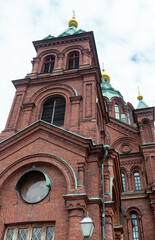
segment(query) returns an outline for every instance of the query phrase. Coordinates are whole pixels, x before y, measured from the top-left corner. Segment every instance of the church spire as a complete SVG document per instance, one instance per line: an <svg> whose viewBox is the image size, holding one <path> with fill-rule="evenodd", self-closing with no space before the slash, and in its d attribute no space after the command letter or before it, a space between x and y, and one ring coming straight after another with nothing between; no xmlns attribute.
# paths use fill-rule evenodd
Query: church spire
<svg viewBox="0 0 155 240"><path fill-rule="evenodd" d="M139 87L138 89L138 94L137 98L139 101L138 106L137 104L137 109L148 108L149 106L143 101L143 97L140 93Z"/></svg>
<svg viewBox="0 0 155 240"><path fill-rule="evenodd" d="M109 75L104 73L105 69L104 71L104 65L102 69L101 82L101 86L102 94L103 96L108 98L109 100L113 97L118 97L122 99L123 99L123 97L120 92L116 90L111 86L110 81L111 79Z"/></svg>
<svg viewBox="0 0 155 240"><path fill-rule="evenodd" d="M138 100L143 99L143 97L140 93L139 86L138 88L138 94L137 98Z"/></svg>
<svg viewBox="0 0 155 240"><path fill-rule="evenodd" d="M71 27L72 27L72 26L77 28L78 27L78 23L75 17L75 12L73 9L73 16L68 22L68 26Z"/></svg>
<svg viewBox="0 0 155 240"><path fill-rule="evenodd" d="M104 73L105 72L104 65L103 63L102 74L102 78L105 78L110 82L111 79L110 76Z"/></svg>

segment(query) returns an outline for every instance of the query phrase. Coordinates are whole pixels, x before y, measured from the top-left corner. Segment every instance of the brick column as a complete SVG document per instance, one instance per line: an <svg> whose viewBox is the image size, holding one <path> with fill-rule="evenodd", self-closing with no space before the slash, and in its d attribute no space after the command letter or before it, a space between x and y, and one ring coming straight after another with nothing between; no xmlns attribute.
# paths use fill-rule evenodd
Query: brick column
<svg viewBox="0 0 155 240"><path fill-rule="evenodd" d="M32 66L33 66L32 69L32 74L34 72L38 72L39 68L38 70L39 67L40 59L39 57L35 57L34 59L33 57Z"/></svg>
<svg viewBox="0 0 155 240"><path fill-rule="evenodd" d="M112 112L113 102L107 102L108 110L109 115L112 116L113 116Z"/></svg>
<svg viewBox="0 0 155 240"><path fill-rule="evenodd" d="M57 65L55 71L58 70L64 69L63 68L63 60L65 55L63 53L59 53L58 56L58 60Z"/></svg>
<svg viewBox="0 0 155 240"><path fill-rule="evenodd" d="M22 126L21 127L20 125L21 129L27 127L29 124L30 116L32 111L35 106L35 104L33 103L25 103L24 105L23 103L22 109L23 107L23 112L24 112L21 123Z"/></svg>
<svg viewBox="0 0 155 240"><path fill-rule="evenodd" d="M84 49L83 51L82 49L82 64L80 64L80 68L87 66L87 67L91 65L91 54L89 50L88 49Z"/></svg>
<svg viewBox="0 0 155 240"><path fill-rule="evenodd" d="M85 167L85 163L78 163L78 188L83 189L84 189L84 175Z"/></svg>
<svg viewBox="0 0 155 240"><path fill-rule="evenodd" d="M76 96L74 97L70 97L71 105L72 105L71 116L71 131L74 131L78 133L79 129L78 126L79 128L80 122L80 100L83 98L80 96Z"/></svg>
<svg viewBox="0 0 155 240"><path fill-rule="evenodd" d="M125 114L126 122L127 124L128 122L127 114L128 110L128 109L126 105L124 105L123 108L123 113Z"/></svg>
<svg viewBox="0 0 155 240"><path fill-rule="evenodd" d="M106 240L114 240L114 234L113 221L114 211L114 207L113 202L105 202L105 228Z"/></svg>
<svg viewBox="0 0 155 240"><path fill-rule="evenodd" d="M131 178L131 173L129 172L127 173L128 185L128 189L126 190L130 191L133 191L132 187Z"/></svg>
<svg viewBox="0 0 155 240"><path fill-rule="evenodd" d="M83 195L78 194L74 194L72 195L71 194L63 196L66 202L66 207L68 211L69 224L68 225L68 240L72 240L83 239L82 233L80 225L81 220L84 218L84 214L86 207L86 201L88 200L87 195L83 194Z"/></svg>
<svg viewBox="0 0 155 240"><path fill-rule="evenodd" d="M130 240L131 238L130 225L129 221L131 221L130 217L129 216L125 216L126 218L127 225L127 229L128 239L126 240Z"/></svg>
<svg viewBox="0 0 155 240"><path fill-rule="evenodd" d="M153 186L152 189L150 189L149 197L150 205L155 219L155 193L154 195L155 190L155 186Z"/></svg>

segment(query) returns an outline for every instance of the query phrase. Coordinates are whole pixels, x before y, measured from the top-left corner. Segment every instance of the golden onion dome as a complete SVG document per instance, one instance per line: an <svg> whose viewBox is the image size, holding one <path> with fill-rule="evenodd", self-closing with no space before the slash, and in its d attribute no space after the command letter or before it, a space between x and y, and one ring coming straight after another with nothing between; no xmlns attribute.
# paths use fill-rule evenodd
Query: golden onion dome
<svg viewBox="0 0 155 240"><path fill-rule="evenodd" d="M102 78L104 78L108 79L109 83L111 79L109 75L104 73L105 69L104 71L104 67L102 70L102 76L101 74Z"/></svg>
<svg viewBox="0 0 155 240"><path fill-rule="evenodd" d="M73 9L73 17L68 21L68 25L69 27L74 26L77 28L78 27L78 23L75 17L75 11Z"/></svg>

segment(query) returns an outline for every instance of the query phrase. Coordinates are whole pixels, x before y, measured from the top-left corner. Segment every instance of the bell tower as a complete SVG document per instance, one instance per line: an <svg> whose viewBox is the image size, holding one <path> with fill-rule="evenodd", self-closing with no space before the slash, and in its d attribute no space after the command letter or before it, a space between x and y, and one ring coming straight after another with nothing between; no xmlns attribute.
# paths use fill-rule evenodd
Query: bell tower
<svg viewBox="0 0 155 240"><path fill-rule="evenodd" d="M108 122L108 119L104 103L103 104L101 90L99 86L100 82L100 71L93 32L87 32L81 29L78 29L78 23L74 15L68 23L68 28L62 33L56 37L49 35L41 40L33 42L36 52L36 57L33 58L32 65L32 72L23 79L13 81L16 91L14 100L12 106L5 129L1 135L1 140L2 140L27 127L40 119L44 121L85 137L92 137L94 142L99 143L104 136L104 122ZM97 133L99 128L99 135Z"/></svg>

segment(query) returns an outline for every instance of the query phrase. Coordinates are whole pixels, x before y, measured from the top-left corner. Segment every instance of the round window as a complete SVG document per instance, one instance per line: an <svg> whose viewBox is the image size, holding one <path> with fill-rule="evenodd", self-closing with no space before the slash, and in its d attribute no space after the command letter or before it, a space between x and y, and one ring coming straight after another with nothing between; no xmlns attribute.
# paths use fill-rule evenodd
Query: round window
<svg viewBox="0 0 155 240"><path fill-rule="evenodd" d="M49 191L51 188L51 181L48 175L46 174L45 174L39 170L34 170L34 168L25 173L19 180L15 188L20 194L23 200L27 202L28 203L36 203L42 200L46 197L49 192Z"/></svg>

